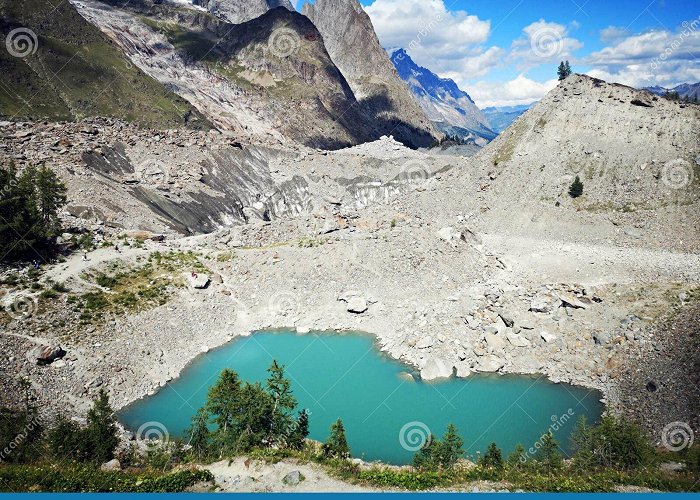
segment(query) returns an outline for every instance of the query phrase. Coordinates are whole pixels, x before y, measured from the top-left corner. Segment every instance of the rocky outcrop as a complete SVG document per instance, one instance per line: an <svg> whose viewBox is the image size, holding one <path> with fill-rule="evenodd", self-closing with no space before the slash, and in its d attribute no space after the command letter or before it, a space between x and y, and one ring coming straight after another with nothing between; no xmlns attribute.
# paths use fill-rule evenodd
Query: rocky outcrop
<svg viewBox="0 0 700 500"><path fill-rule="evenodd" d="M572 75L561 83L483 150L480 156L490 178L489 185L493 196L508 196L514 203L527 204L536 199L552 205L570 203L569 188L577 175L584 184L583 196L575 201L578 208L592 211L609 210L632 212L672 205L690 204L700 200L700 164L696 161L700 152L700 106L675 102L655 96L647 92L581 75ZM640 233L627 227L628 234L639 237ZM514 225L524 222L515 217Z"/></svg>
<svg viewBox="0 0 700 500"><path fill-rule="evenodd" d="M370 19L357 0L318 0L313 4L306 3L302 11L312 21L322 34L325 45L333 61L344 75L364 110L376 120L381 131L393 135L401 142L412 147L422 147L430 145L438 135L434 128L406 85L400 78L388 56L381 46Z"/></svg>
<svg viewBox="0 0 700 500"><path fill-rule="evenodd" d="M417 65L404 49L400 48L390 51L391 60L403 81L407 83L428 118L433 121L438 129L450 135L456 135L463 139L476 139L479 144L483 145L492 140L498 135L492 128L488 120L467 93L460 89L453 80L440 77L428 69Z"/></svg>
<svg viewBox="0 0 700 500"><path fill-rule="evenodd" d="M320 33L306 17L283 8L273 9L250 21L233 25L193 8L176 8L170 4L129 3L116 5L90 0L72 0L83 17L100 28L126 55L137 67L187 100L219 128L258 143L277 144L292 141L318 148L335 149L363 142L378 137L376 121L361 111L350 87L327 53Z"/></svg>
<svg viewBox="0 0 700 500"><path fill-rule="evenodd" d="M211 13L233 24L237 24L249 21L263 15L270 10L279 7L283 7L294 12L294 8L288 0L192 0L193 4L206 8Z"/></svg>
<svg viewBox="0 0 700 500"><path fill-rule="evenodd" d="M60 345L40 345L30 351L27 355L28 359L38 365L45 365L53 363L56 360L65 356L66 352Z"/></svg>

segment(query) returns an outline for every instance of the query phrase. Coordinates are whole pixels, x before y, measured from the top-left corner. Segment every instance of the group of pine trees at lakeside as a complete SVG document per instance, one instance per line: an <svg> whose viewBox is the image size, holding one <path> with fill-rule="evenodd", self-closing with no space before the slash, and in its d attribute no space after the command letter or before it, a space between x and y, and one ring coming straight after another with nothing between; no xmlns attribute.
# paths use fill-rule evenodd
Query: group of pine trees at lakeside
<svg viewBox="0 0 700 500"><path fill-rule="evenodd" d="M6 167L0 168L0 261L10 261L25 258L46 258L54 252L56 237L61 234L61 222L59 218L59 212L66 203L66 187L56 174L50 168L43 166L38 168L31 166L24 168L20 173L13 163Z"/></svg>
<svg viewBox="0 0 700 500"><path fill-rule="evenodd" d="M691 447L675 454L663 453L649 444L649 436L639 427L619 417L605 416L593 426L581 417L572 436L572 454L566 458L552 431L544 433L540 441L527 450L520 444L507 456L494 442L475 457L466 460L464 441L456 427L450 423L441 438L431 435L413 457L412 466L392 467L380 464L366 464L353 461L345 427L341 418L332 424L326 441L321 443L308 439L310 415L307 410L300 410L283 366L274 361L268 369L268 377L264 383L243 381L233 370L224 370L209 391L206 403L195 415L183 439L162 442L120 441L115 417L106 392L100 390L83 424L61 417L47 425L42 422L32 401L30 384L25 384L26 400L21 410L0 409L0 490L85 491L180 491L194 482L212 480L207 471L195 466L241 456L270 461L288 459L317 464L340 479L381 488L426 489L464 485L472 481L506 481L514 487L539 491L608 491L618 486L631 484L663 490L700 491L700 446ZM663 461L684 462L684 469L670 476L658 466ZM105 472L99 467L116 459L120 470ZM54 470L42 480L39 471Z"/></svg>

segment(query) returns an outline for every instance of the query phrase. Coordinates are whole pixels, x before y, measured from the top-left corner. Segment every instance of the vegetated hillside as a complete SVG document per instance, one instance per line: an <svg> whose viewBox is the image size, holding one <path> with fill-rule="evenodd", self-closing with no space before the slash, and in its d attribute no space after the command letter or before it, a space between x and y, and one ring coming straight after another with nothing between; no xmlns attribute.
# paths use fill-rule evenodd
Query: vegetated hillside
<svg viewBox="0 0 700 500"><path fill-rule="evenodd" d="M415 96L426 115L435 125L441 131L451 136L456 135L464 139L475 139L483 145L495 138L497 134L492 128L487 118L477 106L469 95L458 87L453 80L440 77L428 69L417 65L411 58L404 49L396 49L389 52L391 59L399 75L407 84Z"/></svg>
<svg viewBox="0 0 700 500"><path fill-rule="evenodd" d="M590 209L620 209L628 211L672 205L684 205L697 202L700 194L700 107L670 101L645 92L581 75L573 75L564 81L518 120L480 154L491 174L493 191L512 200L551 203L567 200L569 187L577 174L584 184L583 196L576 201L579 207Z"/></svg>
<svg viewBox="0 0 700 500"><path fill-rule="evenodd" d="M122 6L120 2L76 1L82 14L115 41L136 65L189 101L219 127L255 141L279 143L289 139L311 146L332 149L370 140L378 134L374 121L361 112L351 89L326 52L321 35L306 17L283 8L277 8L249 22L232 25L198 9L140 0Z"/></svg>
<svg viewBox="0 0 700 500"><path fill-rule="evenodd" d="M384 134L391 135L410 147L427 147L441 134L436 131L407 86L401 79L385 51L380 44L370 19L357 0L318 0L313 4L305 3L303 13L310 18L322 34L325 45L333 61L348 81L364 111L376 120L380 129Z"/></svg>
<svg viewBox="0 0 700 500"><path fill-rule="evenodd" d="M51 2L47 0L0 0L0 32L7 34L6 43L15 42L14 53L22 57L13 56L4 46L0 53L0 116L11 119L75 120L86 117L105 116L122 118L145 126L162 127L187 126L197 128L210 128L210 124L186 101L179 97L132 65L128 59L97 29L84 20L69 2ZM18 29L13 36L8 35Z"/></svg>
<svg viewBox="0 0 700 500"><path fill-rule="evenodd" d="M494 131L500 134L504 131L518 118L535 104L529 104L527 105L497 107L492 107L484 108L482 111L484 115L489 121Z"/></svg>

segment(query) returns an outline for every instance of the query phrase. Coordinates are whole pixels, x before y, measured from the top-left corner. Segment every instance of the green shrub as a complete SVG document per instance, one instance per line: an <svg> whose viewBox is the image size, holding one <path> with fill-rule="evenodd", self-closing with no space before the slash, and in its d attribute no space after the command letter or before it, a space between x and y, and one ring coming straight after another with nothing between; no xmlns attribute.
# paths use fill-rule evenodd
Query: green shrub
<svg viewBox="0 0 700 500"><path fill-rule="evenodd" d="M573 198L577 198L583 195L584 186L578 174L569 189L569 195Z"/></svg>
<svg viewBox="0 0 700 500"><path fill-rule="evenodd" d="M480 465L487 467L492 467L498 469L502 468L503 466L502 452L497 446L495 442L490 444L486 452L480 461Z"/></svg>
<svg viewBox="0 0 700 500"><path fill-rule="evenodd" d="M652 463L655 458L655 452L648 442L647 437L639 427L621 418L612 416L604 416L599 424L592 427L588 426L584 417L579 420L577 427L572 438L576 451L574 462L577 467L587 469L600 467L607 468L613 467L623 470L638 468Z"/></svg>

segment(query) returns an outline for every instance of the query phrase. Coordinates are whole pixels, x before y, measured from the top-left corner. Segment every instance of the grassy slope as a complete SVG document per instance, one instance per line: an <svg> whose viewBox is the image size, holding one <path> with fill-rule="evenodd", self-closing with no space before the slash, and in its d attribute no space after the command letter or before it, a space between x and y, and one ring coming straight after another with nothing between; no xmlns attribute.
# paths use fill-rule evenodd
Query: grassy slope
<svg viewBox="0 0 700 500"><path fill-rule="evenodd" d="M0 31L5 34L18 27L30 28L38 36L38 50L24 59L12 57L4 47L0 51L0 116L7 118L29 119L71 120L94 116L108 116L129 120L141 125L159 128L185 125L185 114L190 114L189 126L197 128L209 128L210 124L184 100L171 92L137 68L96 28L83 19L69 2L63 1L55 8L46 0L0 0Z"/></svg>

